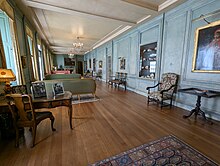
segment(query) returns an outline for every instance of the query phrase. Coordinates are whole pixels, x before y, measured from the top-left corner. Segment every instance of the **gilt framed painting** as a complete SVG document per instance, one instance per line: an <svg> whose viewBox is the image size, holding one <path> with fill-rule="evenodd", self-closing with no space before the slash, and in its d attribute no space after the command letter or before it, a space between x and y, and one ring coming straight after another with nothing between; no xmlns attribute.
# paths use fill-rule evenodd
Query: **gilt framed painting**
<svg viewBox="0 0 220 166"><path fill-rule="evenodd" d="M220 21L217 21L202 27L198 28L195 33L194 53L193 60L193 64L192 71L195 72L207 72L220 73Z"/></svg>

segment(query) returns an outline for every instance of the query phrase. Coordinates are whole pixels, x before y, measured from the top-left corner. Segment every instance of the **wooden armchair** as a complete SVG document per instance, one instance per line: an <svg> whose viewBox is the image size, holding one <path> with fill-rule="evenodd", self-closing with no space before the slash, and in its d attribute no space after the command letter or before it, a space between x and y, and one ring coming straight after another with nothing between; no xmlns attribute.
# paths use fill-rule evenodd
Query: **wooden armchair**
<svg viewBox="0 0 220 166"><path fill-rule="evenodd" d="M177 86L178 80L178 75L174 73L165 73L162 75L162 79L161 82L156 85L152 87L148 87L145 89L149 92L148 93L147 101L149 105L149 102L156 102L160 104L161 106L161 108L165 106L172 106L172 102L174 93L176 93ZM151 89L153 89L157 87L159 89L156 91L151 91ZM166 99L167 100L171 101L169 103L165 103Z"/></svg>
<svg viewBox="0 0 220 166"><path fill-rule="evenodd" d="M7 99L8 106L12 114L13 122L16 133L16 139L15 144L16 148L18 146L19 138L19 128L24 127L30 127L32 130L32 137L33 135L32 142L32 148L35 144L36 130L38 124L43 120L47 118L50 118L52 131L56 131L55 130L53 126L54 121L54 117L50 111L39 112L35 112L33 106L32 102L32 98L30 95L24 94L26 95L18 94L11 94L6 96L6 101Z"/></svg>

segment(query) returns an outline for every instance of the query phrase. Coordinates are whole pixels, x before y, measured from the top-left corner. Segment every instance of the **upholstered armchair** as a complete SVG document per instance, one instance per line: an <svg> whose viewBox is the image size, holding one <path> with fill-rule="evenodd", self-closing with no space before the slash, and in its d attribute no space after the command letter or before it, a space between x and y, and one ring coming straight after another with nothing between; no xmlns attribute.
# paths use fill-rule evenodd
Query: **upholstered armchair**
<svg viewBox="0 0 220 166"><path fill-rule="evenodd" d="M162 77L161 82L160 82L156 85L152 87L147 87L146 89L148 92L147 102L149 106L149 102L158 102L156 103L160 104L161 108L165 106L172 106L172 104L174 93L176 93L178 80L178 75L174 73L165 73L161 75L163 76ZM165 102L163 101L169 101L169 103ZM156 87L157 89L156 91L155 89ZM154 88L154 91L151 90L153 90Z"/></svg>

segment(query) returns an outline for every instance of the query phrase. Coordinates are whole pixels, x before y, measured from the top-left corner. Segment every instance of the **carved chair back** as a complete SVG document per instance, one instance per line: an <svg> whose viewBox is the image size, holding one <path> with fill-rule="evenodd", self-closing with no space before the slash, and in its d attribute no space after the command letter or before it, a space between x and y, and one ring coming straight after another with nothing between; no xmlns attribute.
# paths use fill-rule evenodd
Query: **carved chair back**
<svg viewBox="0 0 220 166"><path fill-rule="evenodd" d="M178 79L178 75L175 73L165 73L161 75L163 76L162 77L159 87L159 91L169 89L171 86L176 85L177 85ZM172 87L168 92L169 93L174 93L176 90L176 86Z"/></svg>
<svg viewBox="0 0 220 166"><path fill-rule="evenodd" d="M15 124L20 126L20 125L24 126L28 125L28 126L34 123L36 119L35 114L32 103L32 99L30 95L14 94L10 94L12 95L7 95L6 98L7 99L9 108L12 114L12 116L15 122L14 122Z"/></svg>

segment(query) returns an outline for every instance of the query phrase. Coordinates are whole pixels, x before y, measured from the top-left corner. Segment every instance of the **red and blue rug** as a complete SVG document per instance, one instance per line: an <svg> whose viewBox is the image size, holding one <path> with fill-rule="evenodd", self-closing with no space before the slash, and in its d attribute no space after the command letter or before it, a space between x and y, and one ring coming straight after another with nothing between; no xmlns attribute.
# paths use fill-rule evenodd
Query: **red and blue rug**
<svg viewBox="0 0 220 166"><path fill-rule="evenodd" d="M218 164L211 160L207 157L198 151L188 145L177 138L173 136L167 136L157 140L140 146L127 151L115 156L102 160L90 165L91 166L141 166L177 166L217 166Z"/></svg>

